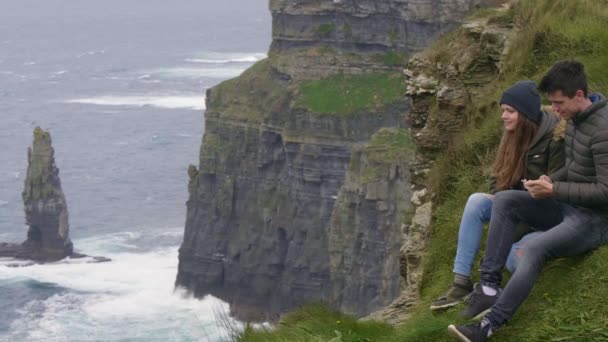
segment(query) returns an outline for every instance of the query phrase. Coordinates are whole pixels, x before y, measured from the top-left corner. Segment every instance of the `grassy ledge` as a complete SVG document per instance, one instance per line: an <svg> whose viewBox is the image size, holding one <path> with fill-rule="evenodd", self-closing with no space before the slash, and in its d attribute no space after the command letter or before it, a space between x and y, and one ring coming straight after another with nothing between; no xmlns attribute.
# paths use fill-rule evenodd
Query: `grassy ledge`
<svg viewBox="0 0 608 342"><path fill-rule="evenodd" d="M343 116L351 116L365 109L376 109L402 99L404 84L404 76L399 73L375 73L360 75L337 75L321 80L305 82L300 86L300 91L295 103L297 107L301 107L319 114Z"/></svg>

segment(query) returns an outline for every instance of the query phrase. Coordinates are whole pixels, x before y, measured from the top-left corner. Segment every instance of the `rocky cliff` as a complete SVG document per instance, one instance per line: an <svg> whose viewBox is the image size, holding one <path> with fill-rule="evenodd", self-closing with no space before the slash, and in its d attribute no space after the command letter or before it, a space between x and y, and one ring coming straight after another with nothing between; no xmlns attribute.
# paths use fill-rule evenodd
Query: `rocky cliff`
<svg viewBox="0 0 608 342"><path fill-rule="evenodd" d="M419 128L410 129L409 99L403 95L407 85L403 82L401 53L418 49L462 18L463 14L483 1L273 1L269 4L273 15L273 44L268 59L257 64L237 78L210 89L207 94L206 128L199 156L199 166L189 166L189 195L184 240L179 252L179 263L176 285L187 288L197 296L212 294L226 300L237 317L249 320L268 320L305 302L324 301L346 312L362 316L390 304L400 293L400 289L415 281L418 273L413 266L412 272L402 263L410 236L424 236L416 228L408 229L413 214L409 199L413 190L420 190L415 179L426 162L416 156L414 142ZM414 265L419 255L412 251L410 256ZM425 215L416 216L424 223L431 216Z"/></svg>
<svg viewBox="0 0 608 342"><path fill-rule="evenodd" d="M273 20L273 40L270 55L277 58L276 68L296 77L307 78L324 76L340 71L351 73L356 72L367 72L385 67L374 58L379 54L390 52L394 54L406 54L420 50L441 35L457 26L466 13L490 2L486 0L297 0L270 0L270 8Z"/></svg>

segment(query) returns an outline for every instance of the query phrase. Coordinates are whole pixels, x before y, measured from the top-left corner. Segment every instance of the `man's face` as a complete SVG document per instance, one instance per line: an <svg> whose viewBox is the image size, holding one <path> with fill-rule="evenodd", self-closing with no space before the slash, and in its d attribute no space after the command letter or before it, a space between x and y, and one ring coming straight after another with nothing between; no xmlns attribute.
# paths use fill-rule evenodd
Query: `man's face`
<svg viewBox="0 0 608 342"><path fill-rule="evenodd" d="M548 94L548 97L551 102L552 110L559 114L563 119L568 120L573 118L575 114L581 111L581 101L584 97L582 90L578 90L575 95L575 96L571 98L563 94L562 90L558 90Z"/></svg>

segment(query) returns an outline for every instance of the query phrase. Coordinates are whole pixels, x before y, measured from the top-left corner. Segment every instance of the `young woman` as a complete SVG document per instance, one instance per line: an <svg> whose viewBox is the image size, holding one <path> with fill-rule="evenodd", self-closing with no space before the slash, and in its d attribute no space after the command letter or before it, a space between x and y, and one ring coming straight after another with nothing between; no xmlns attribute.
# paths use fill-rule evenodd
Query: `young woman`
<svg viewBox="0 0 608 342"><path fill-rule="evenodd" d="M504 130L495 161L493 165L493 174L490 180L489 193L474 193L469 197L463 213L459 230L458 245L453 271L455 275L452 286L445 295L431 303L431 310L445 309L456 305L473 291L473 284L470 278L471 271L475 257L479 250L484 224L490 221L495 192L510 189L525 190L521 181L536 179L545 174L550 175L564 166L564 149L563 142L565 122L560 122L558 116L541 110L541 101L535 82L527 80L516 83L504 92L500 100ZM529 232L529 227L520 227L516 240ZM514 265L517 257L514 252L508 265ZM512 251L518 250L516 245Z"/></svg>

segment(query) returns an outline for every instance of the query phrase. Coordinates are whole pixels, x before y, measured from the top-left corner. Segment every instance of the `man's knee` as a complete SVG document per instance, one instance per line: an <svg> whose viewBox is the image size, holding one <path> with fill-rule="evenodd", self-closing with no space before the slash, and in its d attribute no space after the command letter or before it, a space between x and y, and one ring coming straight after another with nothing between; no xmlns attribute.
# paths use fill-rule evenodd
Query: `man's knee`
<svg viewBox="0 0 608 342"><path fill-rule="evenodd" d="M520 265L528 265L536 267L541 267L549 257L549 251L543 242L541 237L540 239L533 239L524 245L521 251L521 258Z"/></svg>
<svg viewBox="0 0 608 342"><path fill-rule="evenodd" d="M494 202L494 206L497 207L513 208L520 205L530 199L532 199L528 192L519 190L507 190L496 193Z"/></svg>

